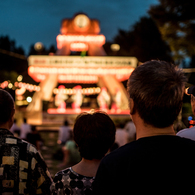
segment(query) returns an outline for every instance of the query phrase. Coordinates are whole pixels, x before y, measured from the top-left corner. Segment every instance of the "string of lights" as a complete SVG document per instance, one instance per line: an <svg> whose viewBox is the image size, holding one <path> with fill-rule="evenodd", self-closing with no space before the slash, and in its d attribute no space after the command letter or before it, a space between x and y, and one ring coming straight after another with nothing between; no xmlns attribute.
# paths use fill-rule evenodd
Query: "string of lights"
<svg viewBox="0 0 195 195"><path fill-rule="evenodd" d="M11 89L16 90L16 95L21 95L25 93L26 91L27 90L31 92L37 92L41 90L41 87L36 85L31 84L23 82L15 82L14 84L9 81L5 81L1 83L0 84L0 88L4 89L7 88ZM101 88L99 87L95 87L91 88L83 88L81 89L81 93L84 95L90 95L99 94L101 92ZM69 95L76 94L76 89L67 88L63 89L54 88L53 91L53 92L55 95L59 93L65 94Z"/></svg>

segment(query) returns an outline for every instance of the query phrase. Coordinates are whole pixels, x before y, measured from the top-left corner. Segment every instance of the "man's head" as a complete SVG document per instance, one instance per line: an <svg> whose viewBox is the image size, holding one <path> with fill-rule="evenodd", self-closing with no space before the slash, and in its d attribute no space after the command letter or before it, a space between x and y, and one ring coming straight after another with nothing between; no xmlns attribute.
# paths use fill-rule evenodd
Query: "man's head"
<svg viewBox="0 0 195 195"><path fill-rule="evenodd" d="M177 117L179 113L182 106L185 84L185 77L182 71L176 67L169 63L162 61L158 61L154 60L146 62L140 66L137 67L132 73L128 81L128 92L130 104L131 113L132 115L137 112L142 120L147 124L151 125L158 128L163 128L172 125L174 121ZM133 100L133 109L131 109L131 103Z"/></svg>
<svg viewBox="0 0 195 195"><path fill-rule="evenodd" d="M110 117L106 114L106 113L98 111L100 112L88 113L83 113L79 115L76 119L75 124L73 129L74 139L79 148L80 153L82 157L89 160L96 159L101 159L106 153L113 144L115 139L115 135L116 129L114 124Z"/></svg>
<svg viewBox="0 0 195 195"><path fill-rule="evenodd" d="M15 110L14 103L14 101L12 97L7 91L0 89L0 126L4 125L5 123L9 123L9 129L12 126L13 122L13 118Z"/></svg>

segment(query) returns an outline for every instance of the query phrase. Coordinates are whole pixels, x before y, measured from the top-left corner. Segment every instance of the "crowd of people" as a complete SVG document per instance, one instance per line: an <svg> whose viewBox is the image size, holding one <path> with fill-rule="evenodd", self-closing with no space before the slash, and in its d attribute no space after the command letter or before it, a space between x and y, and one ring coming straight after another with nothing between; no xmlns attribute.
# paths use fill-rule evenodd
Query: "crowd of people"
<svg viewBox="0 0 195 195"><path fill-rule="evenodd" d="M20 127L19 125L18 127L17 122L15 118L12 127L10 129L14 136L26 141L27 141L32 144L40 151L43 144L43 140L37 130L35 125L29 125L26 118L24 118L22 123Z"/></svg>
<svg viewBox="0 0 195 195"><path fill-rule="evenodd" d="M100 195L117 194L168 194L176 194L178 193L189 194L193 193L193 177L195 174L194 166L195 162L194 154L195 148L195 128L181 130L176 134L173 127L174 122L177 118L182 106L186 80L183 72L174 65L164 61L153 60L144 63L136 68L132 73L128 81L127 90L129 100L130 116L132 120L125 125L121 123L116 126L110 117L104 111L93 111L79 114L76 119L72 130L70 128L67 120L65 120L63 125L59 130L59 135L57 143L61 145L64 156L63 163L67 164L72 152L74 157L78 154L80 158L77 163L59 171L52 179L45 162L39 151L41 146L42 140L35 127L27 124L25 119L21 127L18 127L14 118L15 109L13 99L9 93L4 90L0 90L0 194L93 194ZM191 98L192 111L195 115L195 87L191 87L185 91Z"/></svg>

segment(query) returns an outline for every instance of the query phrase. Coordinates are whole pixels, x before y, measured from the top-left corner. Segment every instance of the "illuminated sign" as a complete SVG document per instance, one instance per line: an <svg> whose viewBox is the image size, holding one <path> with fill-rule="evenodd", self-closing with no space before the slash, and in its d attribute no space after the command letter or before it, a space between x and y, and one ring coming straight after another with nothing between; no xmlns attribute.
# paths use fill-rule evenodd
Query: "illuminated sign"
<svg viewBox="0 0 195 195"><path fill-rule="evenodd" d="M105 36L100 34L99 35L100 29L98 20L90 19L86 14L80 13L76 15L71 19L64 19L61 24L61 34L56 37L58 51L62 54L65 55L69 55L70 51L89 51L89 53L93 53L93 49L88 45L93 44L93 47L97 47L96 48L95 52L98 53L102 50L103 50L102 45L106 44L105 43ZM90 54L93 55L95 54Z"/></svg>
<svg viewBox="0 0 195 195"><path fill-rule="evenodd" d="M133 57L96 57L64 56L30 56L28 59L29 63L28 74L37 82L41 82L39 81L45 80L46 76L50 74L56 74L58 77L58 82L63 83L98 83L98 77L109 75L114 76L117 80L122 81L127 80L134 69L137 63L137 59Z"/></svg>
<svg viewBox="0 0 195 195"><path fill-rule="evenodd" d="M82 56L46 56L36 55L34 56L32 55L28 57L28 62L29 66L38 66L42 67L47 66L60 67L73 67L71 66L78 67L119 67L117 68L124 67L128 67L135 68L137 65L137 58L133 57L118 57L100 56L96 57L90 56L80 57Z"/></svg>
<svg viewBox="0 0 195 195"><path fill-rule="evenodd" d="M97 45L100 46L104 45L105 43L105 36L103 35L58 35L56 39L57 41L57 48L60 49L62 48L64 44L68 43L75 44L74 47L69 48L74 51L79 51L88 50L88 43L92 43ZM81 47L81 45L85 45L85 47Z"/></svg>
<svg viewBox="0 0 195 195"><path fill-rule="evenodd" d="M103 35L58 35L57 37L57 41L74 42L92 42L102 44L106 43L105 42L105 36Z"/></svg>

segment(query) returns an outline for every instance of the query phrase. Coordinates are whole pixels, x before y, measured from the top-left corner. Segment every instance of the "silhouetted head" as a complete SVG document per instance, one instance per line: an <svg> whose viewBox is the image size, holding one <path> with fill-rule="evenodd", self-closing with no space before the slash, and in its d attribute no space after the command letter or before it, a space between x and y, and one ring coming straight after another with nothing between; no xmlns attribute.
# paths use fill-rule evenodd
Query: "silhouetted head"
<svg viewBox="0 0 195 195"><path fill-rule="evenodd" d="M23 120L24 123L27 123L27 119L25 117Z"/></svg>
<svg viewBox="0 0 195 195"><path fill-rule="evenodd" d="M7 91L0 89L0 125L2 125L8 122L9 121L11 126L10 127L12 126L14 118L13 120L13 118L15 110L15 108L14 101L12 97Z"/></svg>
<svg viewBox="0 0 195 195"><path fill-rule="evenodd" d="M89 160L96 159L101 159L106 154L109 149L113 144L115 139L115 135L116 129L114 124L110 117L105 113L103 112L97 111L99 112L89 113L83 113L79 115L76 119L73 130L74 138L75 141L79 148L80 153L82 157Z"/></svg>
<svg viewBox="0 0 195 195"><path fill-rule="evenodd" d="M185 84L186 79L182 71L173 65L167 62L163 61L159 61L153 60L154 61L149 61L137 67L132 73L128 81L128 90L129 100L133 99L134 107L131 111L132 116L136 111L145 123L153 126L159 128L163 128L172 125L174 121L177 117L180 111L182 106Z"/></svg>
<svg viewBox="0 0 195 195"><path fill-rule="evenodd" d="M66 119L63 124L65 125L63 126L68 126L69 124L69 123Z"/></svg>

